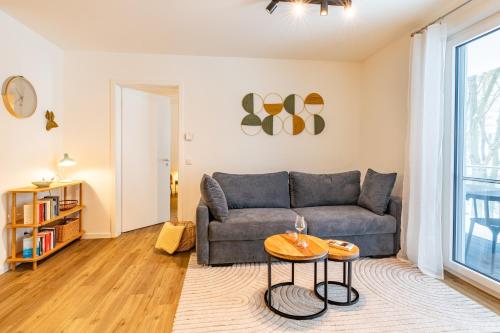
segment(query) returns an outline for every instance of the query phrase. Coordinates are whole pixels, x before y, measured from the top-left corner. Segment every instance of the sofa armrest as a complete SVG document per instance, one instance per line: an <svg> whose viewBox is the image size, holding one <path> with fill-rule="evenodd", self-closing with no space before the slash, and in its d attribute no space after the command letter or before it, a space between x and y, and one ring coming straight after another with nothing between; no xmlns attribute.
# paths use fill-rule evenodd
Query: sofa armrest
<svg viewBox="0 0 500 333"><path fill-rule="evenodd" d="M203 200L200 200L196 212L196 244L197 260L198 264L209 264L209 251L208 230L208 226L210 222L210 215L209 210L207 206Z"/></svg>
<svg viewBox="0 0 500 333"><path fill-rule="evenodd" d="M395 255L400 249L401 227L402 205L402 201L401 197L399 197L391 196L391 198L389 202L388 207L387 213L392 216L396 219L396 233L394 239L395 239L394 248Z"/></svg>

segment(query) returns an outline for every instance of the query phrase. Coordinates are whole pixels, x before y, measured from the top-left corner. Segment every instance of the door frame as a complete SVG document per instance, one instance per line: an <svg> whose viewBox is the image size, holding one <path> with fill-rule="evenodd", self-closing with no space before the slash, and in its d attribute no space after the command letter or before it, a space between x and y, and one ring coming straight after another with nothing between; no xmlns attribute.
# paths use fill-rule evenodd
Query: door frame
<svg viewBox="0 0 500 333"><path fill-rule="evenodd" d="M445 137L446 146L444 158L446 165L443 204L443 221L442 225L443 231L443 258L445 270L468 282L486 292L500 299L500 294L498 288L499 283L490 278L475 271L453 260L453 251L456 195L455 178L455 157L456 149L455 144L458 136L456 125L456 88L455 84L456 76L456 72L455 51L456 47L469 41L494 29L500 25L500 14L494 14L494 15L475 23L451 36L448 40L447 45L446 56L445 107L447 111L447 117L446 122L448 125L446 139Z"/></svg>
<svg viewBox="0 0 500 333"><path fill-rule="evenodd" d="M117 80L110 80L110 142L110 169L112 174L111 201L110 231L113 238L120 236L122 232L122 132L122 115L121 108L118 108L117 98L120 98L119 104L121 105L121 95L117 96L115 89L136 85L146 85L170 87L176 87L178 91L179 112L177 124L172 124L178 126L178 178L179 184L177 188L178 193L177 202L177 220L183 220L184 185L182 181L184 170L184 162L184 140L182 140L184 131L184 102L183 93L184 89L182 83L169 81L154 81Z"/></svg>

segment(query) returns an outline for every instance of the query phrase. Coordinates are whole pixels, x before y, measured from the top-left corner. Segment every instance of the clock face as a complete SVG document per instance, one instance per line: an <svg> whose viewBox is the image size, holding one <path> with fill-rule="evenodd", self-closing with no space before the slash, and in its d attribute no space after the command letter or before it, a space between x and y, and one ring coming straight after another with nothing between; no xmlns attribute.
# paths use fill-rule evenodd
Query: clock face
<svg viewBox="0 0 500 333"><path fill-rule="evenodd" d="M7 79L4 83L2 94L3 101L8 111L14 116L18 118L26 118L31 116L35 112L37 104L37 96L34 88L28 80L21 76L15 76Z"/></svg>

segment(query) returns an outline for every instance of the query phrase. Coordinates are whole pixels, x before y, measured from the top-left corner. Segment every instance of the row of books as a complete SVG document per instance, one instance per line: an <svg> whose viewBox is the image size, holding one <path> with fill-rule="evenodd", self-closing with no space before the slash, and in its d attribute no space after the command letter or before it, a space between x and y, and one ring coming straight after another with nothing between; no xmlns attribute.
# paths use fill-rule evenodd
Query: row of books
<svg viewBox="0 0 500 333"><path fill-rule="evenodd" d="M41 224L45 221L47 221L59 215L59 196L46 196L38 201L38 223ZM34 224L33 211L33 204L24 204L23 210L24 224Z"/></svg>
<svg viewBox="0 0 500 333"><path fill-rule="evenodd" d="M45 228L40 228L40 230L37 234L36 240L37 246L36 245L37 257L51 250L56 246L57 234L57 228L53 227L44 227ZM23 258L31 258L33 255L33 235L31 234L25 233L25 235L23 238Z"/></svg>

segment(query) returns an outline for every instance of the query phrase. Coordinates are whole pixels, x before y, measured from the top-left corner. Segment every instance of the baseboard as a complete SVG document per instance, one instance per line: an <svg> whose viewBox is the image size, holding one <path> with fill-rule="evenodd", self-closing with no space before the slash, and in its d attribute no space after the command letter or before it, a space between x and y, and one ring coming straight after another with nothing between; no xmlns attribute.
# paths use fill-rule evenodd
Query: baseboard
<svg viewBox="0 0 500 333"><path fill-rule="evenodd" d="M110 232L106 232L108 233L85 233L82 238L85 239L97 239L108 238L112 238L112 236Z"/></svg>

